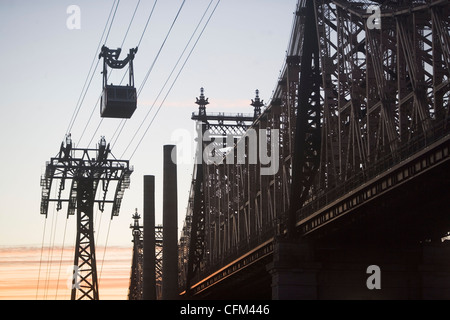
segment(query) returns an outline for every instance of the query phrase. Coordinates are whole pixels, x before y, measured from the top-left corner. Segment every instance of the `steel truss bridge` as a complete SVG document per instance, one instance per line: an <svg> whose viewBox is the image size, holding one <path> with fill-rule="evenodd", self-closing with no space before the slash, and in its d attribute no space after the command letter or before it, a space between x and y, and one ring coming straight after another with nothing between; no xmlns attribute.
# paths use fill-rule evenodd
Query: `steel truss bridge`
<svg viewBox="0 0 450 320"><path fill-rule="evenodd" d="M449 109L450 87L450 3L446 0L385 1L315 0L299 0L285 63L273 96L266 106L257 95L251 104L254 108L254 114L211 114L207 112L208 100L202 91L197 101L199 112L192 115L202 135L198 140L198 161L194 168L188 208L179 244L179 295L188 298L409 298L450 297L450 258L448 245L440 240L450 232L450 214L448 204L450 193L450 120ZM379 265L383 274L382 290L369 290L366 286L368 265ZM272 174L265 174L271 168L278 169Z"/></svg>

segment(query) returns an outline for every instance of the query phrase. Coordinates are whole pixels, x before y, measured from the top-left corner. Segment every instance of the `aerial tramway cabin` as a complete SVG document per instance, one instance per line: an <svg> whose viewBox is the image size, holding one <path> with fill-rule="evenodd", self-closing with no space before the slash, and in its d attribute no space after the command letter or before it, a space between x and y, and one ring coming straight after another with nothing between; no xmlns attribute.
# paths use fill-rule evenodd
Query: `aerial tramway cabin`
<svg viewBox="0 0 450 320"><path fill-rule="evenodd" d="M101 98L100 113L102 118L114 118L127 119L131 118L137 107L137 93L134 84L133 60L138 48L130 49L129 53L124 60L118 60L121 50L120 48L113 50L103 46L99 57L104 59L103 68L103 92ZM107 66L113 69L122 69L128 65L129 67L129 83L126 85L118 85L108 84L108 74Z"/></svg>

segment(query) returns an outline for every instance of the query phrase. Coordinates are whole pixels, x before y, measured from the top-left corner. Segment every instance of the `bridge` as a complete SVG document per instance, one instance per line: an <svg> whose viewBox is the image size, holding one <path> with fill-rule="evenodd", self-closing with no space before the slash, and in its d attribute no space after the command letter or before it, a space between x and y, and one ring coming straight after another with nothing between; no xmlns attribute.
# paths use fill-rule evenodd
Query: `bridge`
<svg viewBox="0 0 450 320"><path fill-rule="evenodd" d="M208 99L202 91L196 102L198 109L191 117L197 122L198 147L187 211L179 244L179 297L190 299L416 299L450 298L450 244L446 239L450 230L450 215L448 201L450 197L450 120L449 109L450 87L450 4L447 0L381 1L355 0L299 0L285 62L272 97L266 105L260 98L259 91L251 102L255 112L248 114L207 113Z"/></svg>

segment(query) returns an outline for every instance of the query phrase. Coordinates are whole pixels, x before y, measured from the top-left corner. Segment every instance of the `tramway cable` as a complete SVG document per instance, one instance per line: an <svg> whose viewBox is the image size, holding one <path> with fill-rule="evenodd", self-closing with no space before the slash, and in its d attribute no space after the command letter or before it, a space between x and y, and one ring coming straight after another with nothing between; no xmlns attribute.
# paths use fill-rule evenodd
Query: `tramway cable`
<svg viewBox="0 0 450 320"><path fill-rule="evenodd" d="M164 103L166 99L170 93L175 84L184 68L186 64L193 52L197 44L204 32L211 19L221 0L218 0L216 4L198 37L190 51L179 71L176 76L170 87L163 100L160 104L157 110L150 123L143 134L137 145L129 158L129 160L131 160L139 147L151 126L154 120L158 114Z"/></svg>
<svg viewBox="0 0 450 320"><path fill-rule="evenodd" d="M147 30L150 21L153 15L156 5L158 2L158 0L155 0L149 15L146 22L145 26L142 32L136 48L140 48L139 47ZM93 108L89 119L83 131L82 136L84 136L85 130L86 132L88 126L101 98L101 94ZM128 34L128 32L134 19L137 8L139 6L140 0L139 1L137 5L133 14L133 16L128 26L128 28L123 40L121 47L124 44ZM102 118L97 126L97 127L92 136L88 144L89 147L95 138L98 131L100 127L103 122L103 118ZM126 75L126 73L125 73L122 78L120 85L121 85ZM120 127L120 124L126 120L122 119L119 125ZM114 134L114 136L117 132L118 130L117 128Z"/></svg>
<svg viewBox="0 0 450 320"><path fill-rule="evenodd" d="M108 29L105 39L105 41L108 39L111 28L116 15L117 10L120 0L115 0L112 6L97 48L96 53L90 67L74 111L71 118L66 132L66 136L71 132L81 109L83 103L92 81L94 75L98 66L98 61L93 71L92 71L97 54L99 48L105 35L106 30ZM51 265L53 262L53 251L55 244L55 238L56 234L55 230L57 221L54 224L54 214L53 216L51 229L49 251L50 251L47 263L47 278L44 290L44 298L48 297L49 284L50 280L49 280L51 269ZM42 239L41 253L39 270L36 297L38 297L43 257L43 253L45 245L46 222L44 226L44 231ZM60 266L58 274L58 283L59 281L59 277L62 261L62 255L61 253ZM62 250L64 250L65 238L65 230ZM56 296L57 292L58 288L56 288ZM66 226L67 224L67 218L66 220Z"/></svg>
<svg viewBox="0 0 450 320"><path fill-rule="evenodd" d="M88 120L84 127L84 128L81 135L79 138L80 142L81 141L88 127L97 108L99 101L101 101L102 93L98 98L92 110ZM137 10L140 4L140 0L138 0L132 16L122 41L121 48L125 42L132 24L134 20ZM97 126L97 127L91 139L88 144L88 146L90 146L96 134L100 127L103 122L103 118L102 118ZM99 58L98 60L98 55L99 47L97 49L97 67L100 60ZM108 33L108 37L110 32L112 24L111 23ZM123 80L126 74L124 74L124 75L121 82L121 84ZM107 38L106 38L104 43L106 43ZM151 13L152 14L153 12L154 6ZM109 80L109 76L112 74L109 74L108 78Z"/></svg>
<svg viewBox="0 0 450 320"><path fill-rule="evenodd" d="M78 117L86 96L98 67L99 59L94 69L94 61L93 59L81 92L75 109L70 120L66 133L66 138L70 136ZM203 28L176 76L154 116L135 149L131 157L133 157L136 151L150 127L176 82L206 28L220 1L219 0ZM186 1L184 0L180 6L174 19L163 41L155 58L145 76L137 95L140 95L175 25ZM159 94L158 93L157 101L174 73L206 15L213 1L211 0L201 19L176 63ZM104 38L104 44L109 37L113 23L115 19L120 0L116 0L113 4L98 46L99 48ZM55 244L56 230L57 221L52 220L52 228L50 238L51 252L49 256L48 266L53 262L53 251ZM64 251L67 222L66 218L66 226L64 230L64 238L60 256L58 276L58 281L56 289L56 298L58 295L58 288ZM46 228L45 223L42 243L40 267L36 295L38 298L39 290L39 286L44 247ZM122 42L122 47L128 35L137 11L140 4L139 0L134 11ZM154 11L157 1L155 0L150 14L138 43L138 47L141 42L146 31ZM116 143L120 136L125 123L115 130ZM92 118L92 114L84 128L81 137L83 137ZM48 296L49 280L47 280L46 292L44 294L45 298ZM47 279L50 273L52 267L47 267ZM98 131L102 123L102 118L97 127L96 132ZM106 241L108 241L110 228L109 226ZM117 49L118 54L113 57L118 57L121 49ZM153 105L146 117L149 115L154 105ZM135 136L144 123L143 121ZM104 255L105 256L107 243L106 242ZM130 80L132 75L130 70ZM103 259L101 268L103 268ZM62 208L58 207L58 211Z"/></svg>
<svg viewBox="0 0 450 320"><path fill-rule="evenodd" d="M98 45L87 76L81 92L77 103L68 127L66 131L66 135L72 131L74 125L80 111L86 95L89 88L98 66L99 62L97 58L99 50L102 44L102 42L106 42L110 32L112 24L114 20L120 0L115 0L112 6L106 23ZM108 26L110 19L112 20L109 26L108 32L106 36L105 41L102 41ZM90 76L92 68L97 59L97 63L94 70ZM114 5L115 6L114 15L113 13ZM89 78L89 83L87 82ZM113 15L111 19L112 13ZM87 83L87 88L86 86Z"/></svg>

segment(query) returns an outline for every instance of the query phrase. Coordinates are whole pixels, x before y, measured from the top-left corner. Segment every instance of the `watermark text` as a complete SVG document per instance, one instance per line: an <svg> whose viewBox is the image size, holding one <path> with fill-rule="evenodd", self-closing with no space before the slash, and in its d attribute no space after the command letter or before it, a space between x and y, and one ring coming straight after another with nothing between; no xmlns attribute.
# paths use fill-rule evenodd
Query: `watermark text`
<svg viewBox="0 0 450 320"><path fill-rule="evenodd" d="M368 29L372 30L375 29L381 29L381 10L380 6L374 5L372 5L367 8L367 14L371 14L368 19L367 21L367 25Z"/></svg>
<svg viewBox="0 0 450 320"><path fill-rule="evenodd" d="M66 25L69 30L77 30L81 29L81 10L79 6L75 5L71 5L67 7L66 12L69 16L68 16L66 21Z"/></svg>
<svg viewBox="0 0 450 320"><path fill-rule="evenodd" d="M260 165L260 176L275 175L279 169L279 129L248 129L244 136L240 137L230 134L224 136L216 134L210 130L201 133L201 125L197 132L197 150L193 152L192 137L188 130L178 129L172 133L171 141L176 141L177 145L177 154L172 154L172 161L181 164L198 164L217 165L224 164L241 165L245 164L256 165Z"/></svg>
<svg viewBox="0 0 450 320"><path fill-rule="evenodd" d="M366 281L366 285L369 290L375 290L373 289L380 290L381 288L381 270L379 266L375 265L370 265L367 269L366 273L370 275Z"/></svg>

